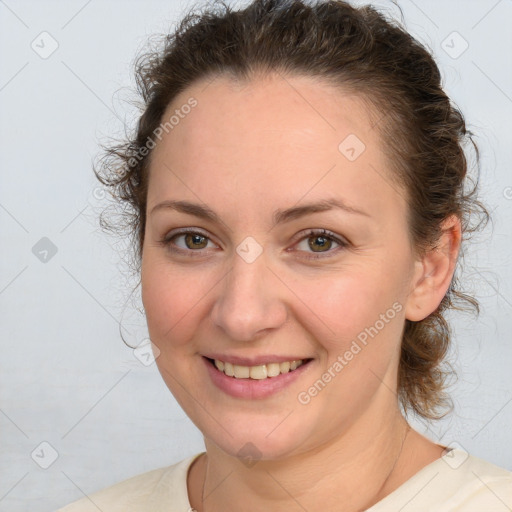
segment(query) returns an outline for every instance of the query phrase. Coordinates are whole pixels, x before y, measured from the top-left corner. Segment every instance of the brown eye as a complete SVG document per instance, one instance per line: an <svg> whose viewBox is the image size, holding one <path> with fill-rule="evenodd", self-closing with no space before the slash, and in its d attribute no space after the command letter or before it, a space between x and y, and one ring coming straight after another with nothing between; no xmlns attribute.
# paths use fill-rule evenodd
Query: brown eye
<svg viewBox="0 0 512 512"><path fill-rule="evenodd" d="M349 246L349 242L324 229L320 229L316 230L312 229L305 232L297 244L295 252L303 253L303 257L307 259L312 259L333 256Z"/></svg>
<svg viewBox="0 0 512 512"><path fill-rule="evenodd" d="M184 236L185 244L189 249L202 249L206 247L208 243L208 238L202 235L192 233L188 233L181 236Z"/></svg>
<svg viewBox="0 0 512 512"><path fill-rule="evenodd" d="M327 237L323 236L313 236L308 238L308 245L313 252L323 252L328 250L331 248L333 240Z"/></svg>
<svg viewBox="0 0 512 512"><path fill-rule="evenodd" d="M196 230L189 229L167 234L161 242L162 245L171 252L183 255L192 256L205 256L206 252L210 252L210 249L214 248L216 244L210 240L208 236Z"/></svg>

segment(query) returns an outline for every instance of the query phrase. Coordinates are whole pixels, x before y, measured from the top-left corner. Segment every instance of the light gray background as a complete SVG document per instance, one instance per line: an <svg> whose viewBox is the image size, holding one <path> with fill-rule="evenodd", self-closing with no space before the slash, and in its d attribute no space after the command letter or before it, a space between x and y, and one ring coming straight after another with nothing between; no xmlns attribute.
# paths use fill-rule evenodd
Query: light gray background
<svg viewBox="0 0 512 512"><path fill-rule="evenodd" d="M136 113L121 100L133 97L132 62L149 35L164 31L184 13L188 5L175 1L0 1L0 143L0 211L1 247L0 281L1 339L0 376L0 511L48 511L135 474L173 463L203 449L202 436L179 408L161 380L155 365L144 366L119 338L119 321L126 325L134 345L145 338L143 319L126 306L130 281L120 268L119 248L98 228L97 215L105 203L102 190L92 177L91 162L104 135L122 135L123 122L132 123ZM456 412L433 426L414 423L417 428L446 444L456 443L475 455L512 470L512 347L510 334L512 327L512 179L511 166L512 70L510 65L512 4L509 0L438 1L400 0L408 29L433 49L441 66L447 90L465 114L470 127L477 133L482 155L482 196L495 217L495 227L477 241L467 258L468 287L483 302L479 320L466 315L453 315L455 338L453 360L460 377L452 389ZM40 51L51 49L49 36L38 36L46 30L60 46L45 60L30 47L34 39ZM55 256L45 255L44 246L33 253L32 248L45 236L58 248ZM459 56L465 41L451 32L456 31L470 46ZM375 3L397 12L390 2Z"/></svg>

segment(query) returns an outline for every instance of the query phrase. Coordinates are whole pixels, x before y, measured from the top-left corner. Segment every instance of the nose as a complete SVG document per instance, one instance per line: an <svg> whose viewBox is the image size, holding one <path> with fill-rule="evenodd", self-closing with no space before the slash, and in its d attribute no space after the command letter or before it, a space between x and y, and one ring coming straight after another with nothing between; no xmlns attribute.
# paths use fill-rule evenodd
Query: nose
<svg viewBox="0 0 512 512"><path fill-rule="evenodd" d="M250 341L260 336L265 332L277 329L287 321L287 311L285 303L279 293L283 285L276 275L268 267L263 254L251 263L248 263L235 252L231 270L220 284L219 293L212 310L212 319L215 325L221 328L230 339L238 341Z"/></svg>

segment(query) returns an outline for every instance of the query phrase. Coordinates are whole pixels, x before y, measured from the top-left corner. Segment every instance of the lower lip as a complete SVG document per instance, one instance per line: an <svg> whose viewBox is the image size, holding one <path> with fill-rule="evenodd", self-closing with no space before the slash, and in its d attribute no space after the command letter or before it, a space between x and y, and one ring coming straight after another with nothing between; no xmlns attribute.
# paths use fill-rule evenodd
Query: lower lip
<svg viewBox="0 0 512 512"><path fill-rule="evenodd" d="M209 359L203 357L207 370L212 381L220 390L233 397L248 399L262 399L277 393L288 386L308 370L311 360L303 364L295 370L277 376L259 380L247 378L241 379L230 377L220 371L211 363Z"/></svg>

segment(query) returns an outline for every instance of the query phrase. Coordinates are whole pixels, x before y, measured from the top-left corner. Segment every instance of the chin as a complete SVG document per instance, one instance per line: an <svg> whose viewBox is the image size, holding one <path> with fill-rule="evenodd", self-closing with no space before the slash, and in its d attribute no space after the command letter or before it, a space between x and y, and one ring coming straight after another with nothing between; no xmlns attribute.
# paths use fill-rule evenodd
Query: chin
<svg viewBox="0 0 512 512"><path fill-rule="evenodd" d="M288 419L284 413L279 419L272 416L266 421L253 417L241 417L225 422L228 426L227 431L209 418L207 422L201 422L195 423L205 436L207 449L211 443L230 456L240 458L242 463L246 462L248 466L260 460L278 460L287 458L304 452L311 448L311 432L302 420L298 425L291 419L293 412Z"/></svg>

